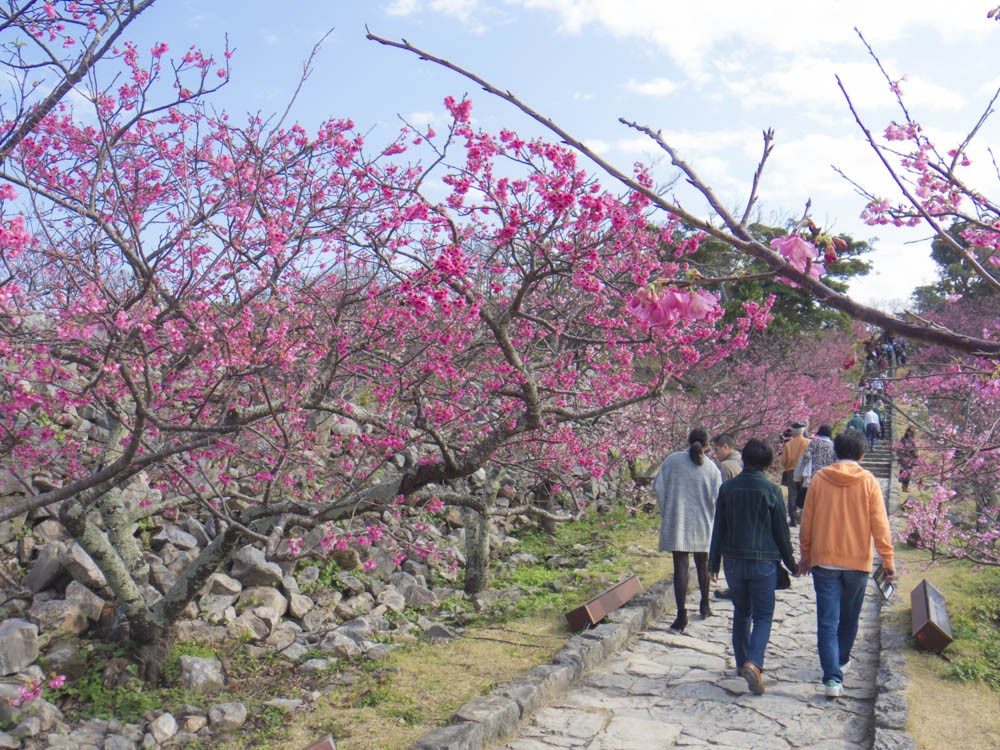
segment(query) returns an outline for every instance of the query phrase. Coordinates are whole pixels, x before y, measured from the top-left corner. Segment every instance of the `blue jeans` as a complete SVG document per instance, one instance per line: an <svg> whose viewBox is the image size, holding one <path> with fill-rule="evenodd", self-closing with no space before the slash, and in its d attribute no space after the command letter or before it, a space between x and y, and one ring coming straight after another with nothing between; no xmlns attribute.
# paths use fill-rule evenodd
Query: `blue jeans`
<svg viewBox="0 0 1000 750"><path fill-rule="evenodd" d="M734 609L732 641L738 670L748 661L763 669L765 652L769 639L775 603L775 589L777 581L777 562L757 560L724 558L723 567Z"/></svg>
<svg viewBox="0 0 1000 750"><path fill-rule="evenodd" d="M832 679L842 683L843 675L840 667L849 660L858 629L858 622L867 584L868 572L853 570L836 570L814 566L812 573L816 595L818 648L824 683Z"/></svg>

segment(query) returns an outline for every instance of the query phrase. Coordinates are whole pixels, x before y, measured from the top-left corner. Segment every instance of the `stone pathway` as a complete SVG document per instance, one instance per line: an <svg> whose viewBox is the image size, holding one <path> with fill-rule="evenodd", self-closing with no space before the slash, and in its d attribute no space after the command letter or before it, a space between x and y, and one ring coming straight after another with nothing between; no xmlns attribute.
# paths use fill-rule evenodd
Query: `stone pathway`
<svg viewBox="0 0 1000 750"><path fill-rule="evenodd" d="M765 695L750 694L745 681L737 675L731 648L731 603L713 598L713 616L704 620L695 614L683 635L668 629L675 616L672 612L652 624L601 667L588 673L555 704L540 710L521 726L519 737L502 746L502 750L546 750L550 748L583 748L587 750L659 750L669 748L712 748L718 750L786 750L793 748L840 750L872 747L874 736L873 707L879 643L877 590L869 584L843 697L833 700L825 698L816 646L814 593L810 576L792 579L792 589L778 592L770 643L765 657ZM688 612L698 613L697 589L689 593ZM726 587L722 575L713 588ZM797 529L793 529L793 542L797 551Z"/></svg>

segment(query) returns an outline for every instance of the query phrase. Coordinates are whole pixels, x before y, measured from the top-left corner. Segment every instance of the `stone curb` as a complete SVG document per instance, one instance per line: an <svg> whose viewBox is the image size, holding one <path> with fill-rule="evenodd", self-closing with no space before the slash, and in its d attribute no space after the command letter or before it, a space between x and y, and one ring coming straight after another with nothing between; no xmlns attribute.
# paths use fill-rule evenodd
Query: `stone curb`
<svg viewBox="0 0 1000 750"><path fill-rule="evenodd" d="M907 634L890 621L890 613L886 602L880 600L880 610L878 618L880 644L874 707L875 735L873 750L915 750L915 741L904 731L910 709L906 692L910 681L904 672L905 660L902 650L907 641ZM901 524L897 515L899 508L899 491L896 473L896 463L894 453L890 465L890 475L886 503L889 510L890 524L894 533Z"/></svg>
<svg viewBox="0 0 1000 750"><path fill-rule="evenodd" d="M483 750L513 735L524 720L537 710L561 697L585 673L601 665L626 644L628 640L666 612L672 599L672 581L666 578L650 586L634 597L628 605L609 614L603 624L570 637L550 663L535 667L524 676L499 687L486 696L472 699L459 708L452 717L452 723L429 732L420 737L408 750Z"/></svg>

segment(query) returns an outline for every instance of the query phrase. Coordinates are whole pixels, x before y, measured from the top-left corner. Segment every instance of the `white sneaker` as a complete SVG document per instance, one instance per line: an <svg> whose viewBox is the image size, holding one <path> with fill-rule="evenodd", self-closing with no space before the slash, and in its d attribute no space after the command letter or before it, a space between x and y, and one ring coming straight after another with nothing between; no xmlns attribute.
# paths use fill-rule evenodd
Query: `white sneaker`
<svg viewBox="0 0 1000 750"><path fill-rule="evenodd" d="M825 693L827 698L837 698L841 696L843 691L843 684L837 681L832 679L825 683Z"/></svg>

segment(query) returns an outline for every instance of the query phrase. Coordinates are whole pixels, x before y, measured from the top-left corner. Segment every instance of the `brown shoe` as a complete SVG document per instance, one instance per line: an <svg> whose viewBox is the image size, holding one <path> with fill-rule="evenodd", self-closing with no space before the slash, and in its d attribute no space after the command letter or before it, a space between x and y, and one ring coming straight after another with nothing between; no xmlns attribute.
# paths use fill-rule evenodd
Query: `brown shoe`
<svg viewBox="0 0 1000 750"><path fill-rule="evenodd" d="M741 674L746 681L749 688L755 695L762 695L765 691L760 670L757 666L750 662L747 662L743 665Z"/></svg>

